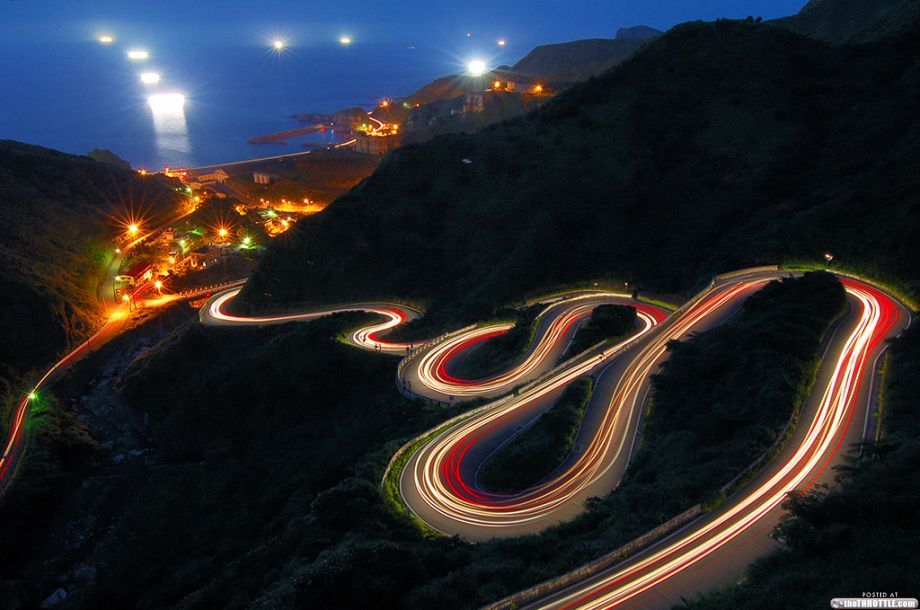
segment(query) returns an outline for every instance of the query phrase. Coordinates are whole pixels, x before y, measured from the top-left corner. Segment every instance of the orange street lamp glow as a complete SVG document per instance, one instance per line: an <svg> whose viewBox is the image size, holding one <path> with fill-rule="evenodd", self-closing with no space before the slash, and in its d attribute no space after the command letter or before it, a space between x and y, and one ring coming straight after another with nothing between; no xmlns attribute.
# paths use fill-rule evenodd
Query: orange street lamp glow
<svg viewBox="0 0 920 610"><path fill-rule="evenodd" d="M162 281L158 280L156 282L155 280L154 286L158 291L162 289L163 285Z"/></svg>
<svg viewBox="0 0 920 610"><path fill-rule="evenodd" d="M128 232L132 235L136 235L139 231L139 226L135 223L133 223L128 226Z"/></svg>
<svg viewBox="0 0 920 610"><path fill-rule="evenodd" d="M130 299L130 297L129 296L125 294L126 295L122 295L122 301L127 303Z"/></svg>
<svg viewBox="0 0 920 610"><path fill-rule="evenodd" d="M220 229L219 227L218 233L220 237L226 237L228 233L227 229L222 227Z"/></svg>
<svg viewBox="0 0 920 610"><path fill-rule="evenodd" d="M538 84L534 86L534 92L537 93L542 93L543 89L543 86L539 84Z"/></svg>
<svg viewBox="0 0 920 610"><path fill-rule="evenodd" d="M500 89L501 87L501 82L496 80L495 82L494 80L493 87L495 89Z"/></svg>

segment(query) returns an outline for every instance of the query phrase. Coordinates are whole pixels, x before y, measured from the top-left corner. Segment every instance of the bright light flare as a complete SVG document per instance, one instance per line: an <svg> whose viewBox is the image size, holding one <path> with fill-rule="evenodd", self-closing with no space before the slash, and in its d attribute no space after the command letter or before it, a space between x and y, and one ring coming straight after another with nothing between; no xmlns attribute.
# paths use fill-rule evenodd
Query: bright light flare
<svg viewBox="0 0 920 610"><path fill-rule="evenodd" d="M281 52L286 48L286 44L284 40L279 39L275 39L272 43L272 48L277 52Z"/></svg>
<svg viewBox="0 0 920 610"><path fill-rule="evenodd" d="M352 42L352 38L348 36L343 36L339 38L339 43L344 46L349 46Z"/></svg>
<svg viewBox="0 0 920 610"><path fill-rule="evenodd" d="M102 35L98 37L98 42L101 44L105 45L109 45L113 43L114 42L114 38L110 35Z"/></svg>
<svg viewBox="0 0 920 610"><path fill-rule="evenodd" d="M160 80L160 74L155 72L145 72L140 75L141 81L145 84L157 84Z"/></svg>
<svg viewBox="0 0 920 610"><path fill-rule="evenodd" d="M184 95L177 93L152 94L147 98L148 102L154 114L182 113L184 110L185 99Z"/></svg>
<svg viewBox="0 0 920 610"><path fill-rule="evenodd" d="M504 39L500 39L497 41L497 45L501 47L507 46L506 45L506 40Z"/></svg>
<svg viewBox="0 0 920 610"><path fill-rule="evenodd" d="M222 227L218 229L218 235L221 237L226 237L228 233L227 229L223 227Z"/></svg>
<svg viewBox="0 0 920 610"><path fill-rule="evenodd" d="M149 57L149 53L145 50L141 50L135 49L127 52L127 56L130 60L139 61L147 60Z"/></svg>
<svg viewBox="0 0 920 610"><path fill-rule="evenodd" d="M128 227L128 233L132 235L136 235L139 231L139 225L135 223L131 223Z"/></svg>
<svg viewBox="0 0 920 610"><path fill-rule="evenodd" d="M476 77L482 76L487 70L486 64L483 60L475 59L468 62L467 66L467 70L470 75Z"/></svg>
<svg viewBox="0 0 920 610"><path fill-rule="evenodd" d="M163 286L163 285L162 281L158 280L156 282L155 280L154 286L157 290L161 290Z"/></svg>

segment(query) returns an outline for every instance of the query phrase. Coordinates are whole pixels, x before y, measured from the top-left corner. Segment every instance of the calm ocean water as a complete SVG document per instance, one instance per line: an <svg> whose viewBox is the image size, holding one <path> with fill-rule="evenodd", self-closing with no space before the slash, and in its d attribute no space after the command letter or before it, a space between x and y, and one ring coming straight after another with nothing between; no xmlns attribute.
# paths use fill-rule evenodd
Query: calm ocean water
<svg viewBox="0 0 920 610"><path fill-rule="evenodd" d="M300 126L288 116L300 112L330 112L344 107L375 103L374 98L405 95L434 78L463 70L456 60L435 50L398 45L361 45L288 50L280 56L260 47L236 45L176 45L153 49L149 61L130 63L121 44L105 46L88 41L37 45L13 45L0 43L0 138L14 139L80 154L97 147L108 148L137 166L156 168L166 164L191 166L301 151L303 139L284 145L250 145L248 138ZM186 97L184 111L155 115L146 99L151 93L182 92ZM138 74L150 70L161 73L161 82L154 86L141 84Z"/></svg>

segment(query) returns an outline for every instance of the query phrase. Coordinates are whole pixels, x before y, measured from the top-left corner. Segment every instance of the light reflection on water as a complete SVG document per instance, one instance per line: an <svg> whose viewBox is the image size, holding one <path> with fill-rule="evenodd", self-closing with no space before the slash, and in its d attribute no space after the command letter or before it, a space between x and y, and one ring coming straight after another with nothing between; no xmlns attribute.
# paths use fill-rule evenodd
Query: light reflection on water
<svg viewBox="0 0 920 610"><path fill-rule="evenodd" d="M162 157L169 157L171 153L190 153L191 149L185 112L185 98L180 94L156 94L148 97L148 104L151 110L153 120L155 136L155 143L158 153Z"/></svg>

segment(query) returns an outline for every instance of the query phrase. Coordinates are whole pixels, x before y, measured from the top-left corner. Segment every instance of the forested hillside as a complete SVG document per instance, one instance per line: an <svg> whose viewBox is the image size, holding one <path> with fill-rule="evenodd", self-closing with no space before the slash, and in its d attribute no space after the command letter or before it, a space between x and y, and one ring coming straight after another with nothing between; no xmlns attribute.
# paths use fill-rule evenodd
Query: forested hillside
<svg viewBox="0 0 920 610"><path fill-rule="evenodd" d="M303 220L289 236L274 242L242 295L251 308L277 307L289 303L400 296L429 300L431 317L474 319L537 288L597 277L621 278L640 288L690 292L712 274L749 265L802 260L817 261L831 251L837 264L898 282L909 292L920 290L920 254L908 245L920 241L920 173L915 160L920 158L920 31L916 23L896 38L857 46L833 46L770 25L726 21L680 25L610 73L572 88L536 112L471 135L447 135L424 144L405 146L384 160L376 172L322 214Z"/></svg>
<svg viewBox="0 0 920 610"><path fill-rule="evenodd" d="M0 321L0 393L4 398L18 375L34 367L47 364L54 355L86 338L87 333L101 323L96 287L113 253L112 238L124 228L120 225L128 211L149 218L176 208L176 194L158 177L139 177L135 172L92 160L11 141L0 141L0 213L4 220L0 240L0 290L4 300Z"/></svg>
<svg viewBox="0 0 920 610"><path fill-rule="evenodd" d="M810 0L797 15L779 19L772 22L789 29L821 40L840 43L872 40L899 32L920 16L920 4L915 0Z"/></svg>

